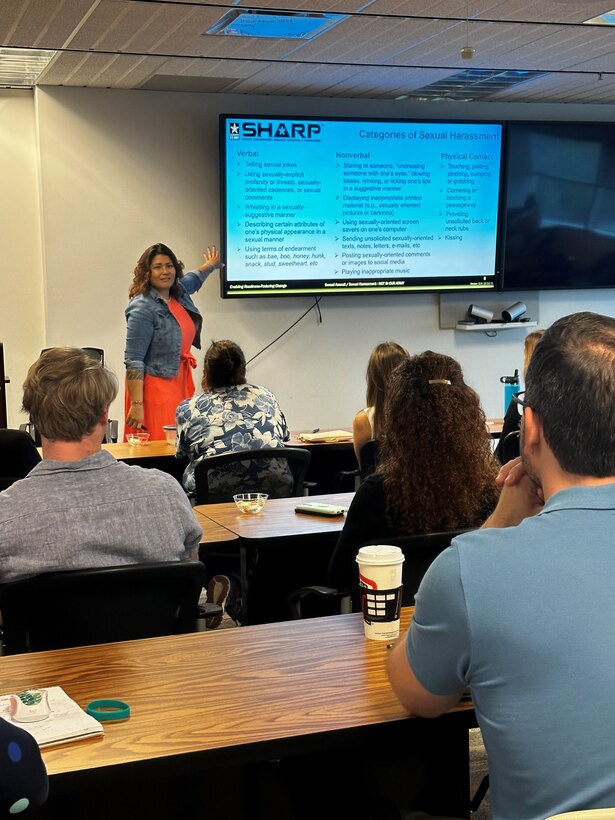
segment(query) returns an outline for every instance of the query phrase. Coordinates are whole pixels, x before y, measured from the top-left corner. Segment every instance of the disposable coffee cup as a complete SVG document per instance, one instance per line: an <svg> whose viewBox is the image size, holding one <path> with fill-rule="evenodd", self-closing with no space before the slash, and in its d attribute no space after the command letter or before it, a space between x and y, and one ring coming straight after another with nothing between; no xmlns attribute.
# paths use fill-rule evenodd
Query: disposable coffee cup
<svg viewBox="0 0 615 820"><path fill-rule="evenodd" d="M404 560L403 552L399 547L390 545L370 545L359 549L356 559L359 570L359 580L364 620L365 636L370 639L388 641L397 638L400 632L400 616L402 592L402 567Z"/></svg>

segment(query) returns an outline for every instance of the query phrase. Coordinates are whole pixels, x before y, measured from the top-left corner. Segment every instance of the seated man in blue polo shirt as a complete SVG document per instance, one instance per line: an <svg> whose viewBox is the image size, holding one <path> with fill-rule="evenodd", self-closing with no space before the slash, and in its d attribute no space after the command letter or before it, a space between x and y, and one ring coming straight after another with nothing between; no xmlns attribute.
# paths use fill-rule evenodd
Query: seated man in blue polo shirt
<svg viewBox="0 0 615 820"><path fill-rule="evenodd" d="M431 566L417 594L414 620L407 636L395 646L388 660L389 679L399 699L411 713L425 717L438 716L457 703L466 686L470 688L489 759L491 808L494 820L539 820L564 811L615 806L615 540L615 318L580 312L557 321L543 334L528 368L525 394L519 396L522 413L521 458L501 469L502 492L497 508L481 530L461 535Z"/></svg>

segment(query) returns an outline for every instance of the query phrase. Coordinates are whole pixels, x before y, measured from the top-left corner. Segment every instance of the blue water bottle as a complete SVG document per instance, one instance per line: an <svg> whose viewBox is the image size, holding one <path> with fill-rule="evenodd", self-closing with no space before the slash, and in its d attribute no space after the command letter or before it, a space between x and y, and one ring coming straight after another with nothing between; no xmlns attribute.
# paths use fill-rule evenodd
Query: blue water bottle
<svg viewBox="0 0 615 820"><path fill-rule="evenodd" d="M505 415L512 399L512 396L519 391L519 386L520 386L518 369L515 369L513 376L503 376L499 379L504 385L504 415Z"/></svg>

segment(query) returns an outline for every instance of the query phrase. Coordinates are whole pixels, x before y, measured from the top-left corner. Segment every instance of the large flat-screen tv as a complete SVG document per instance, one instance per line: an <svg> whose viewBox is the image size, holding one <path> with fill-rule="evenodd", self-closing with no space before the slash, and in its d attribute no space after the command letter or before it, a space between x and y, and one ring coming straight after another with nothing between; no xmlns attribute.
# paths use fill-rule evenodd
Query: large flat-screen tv
<svg viewBox="0 0 615 820"><path fill-rule="evenodd" d="M571 289L615 286L615 123L510 121L506 130L506 166L505 175L506 197L501 290Z"/></svg>
<svg viewBox="0 0 615 820"><path fill-rule="evenodd" d="M503 134L502 122L387 120L337 118L240 116L227 114L220 117L222 251L225 264L221 280L223 297L340 293L493 290L497 284L499 252L498 238Z"/></svg>

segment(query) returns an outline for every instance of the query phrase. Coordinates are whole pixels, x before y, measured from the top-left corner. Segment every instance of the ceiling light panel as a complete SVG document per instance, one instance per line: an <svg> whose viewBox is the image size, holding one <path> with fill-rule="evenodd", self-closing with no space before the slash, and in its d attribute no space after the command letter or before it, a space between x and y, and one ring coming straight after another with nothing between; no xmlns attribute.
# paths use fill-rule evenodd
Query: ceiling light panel
<svg viewBox="0 0 615 820"><path fill-rule="evenodd" d="M213 26L203 33L209 35L227 35L245 37L273 38L310 40L318 36L346 18L346 15L311 12L274 11L237 8L228 12Z"/></svg>
<svg viewBox="0 0 615 820"><path fill-rule="evenodd" d="M0 87L33 87L43 71L55 55L55 51L31 49L0 48Z"/></svg>

